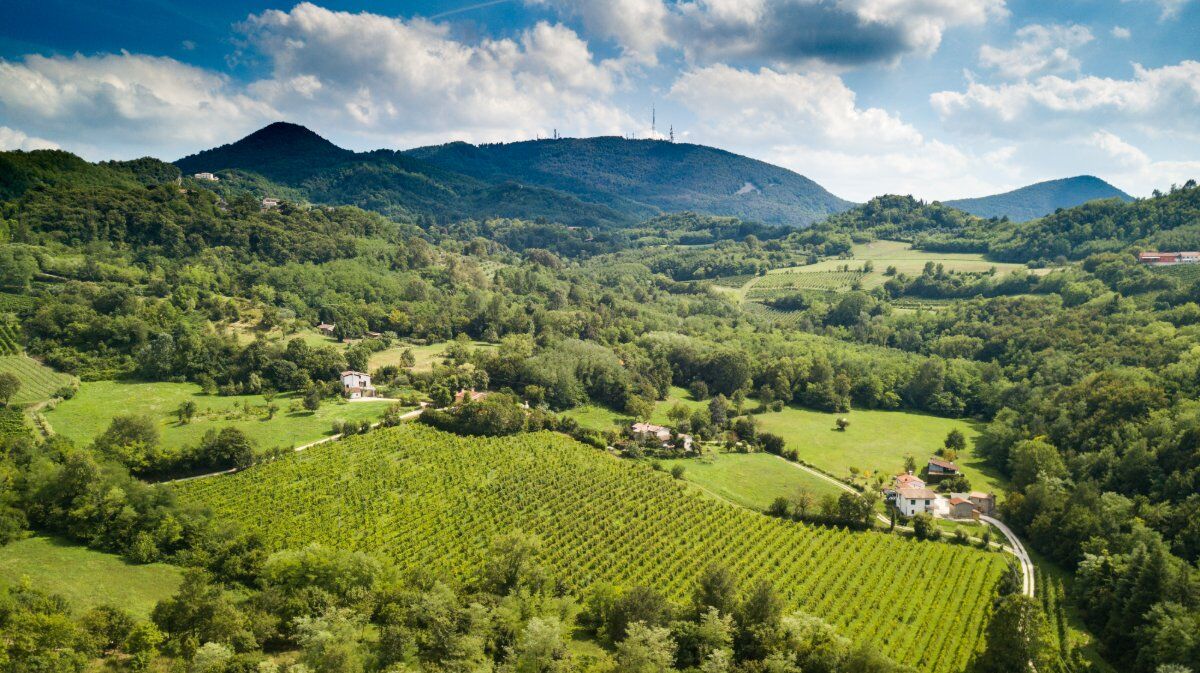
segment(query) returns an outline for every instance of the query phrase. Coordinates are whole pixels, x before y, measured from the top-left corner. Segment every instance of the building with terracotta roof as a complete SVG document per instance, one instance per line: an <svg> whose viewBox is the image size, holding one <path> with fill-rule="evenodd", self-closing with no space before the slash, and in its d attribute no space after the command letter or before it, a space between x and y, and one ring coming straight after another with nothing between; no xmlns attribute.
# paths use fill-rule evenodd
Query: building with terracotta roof
<svg viewBox="0 0 1200 673"><path fill-rule="evenodd" d="M927 472L931 482L943 477L956 476L961 474L961 470L955 463L938 458L930 458L927 467Z"/></svg>
<svg viewBox="0 0 1200 673"><path fill-rule="evenodd" d="M911 516L934 509L934 502L940 498L935 492L925 488L918 488L906 487L897 489L895 503L897 509L903 516Z"/></svg>
<svg viewBox="0 0 1200 673"><path fill-rule="evenodd" d="M371 383L371 378L368 374L351 370L347 370L342 372L340 376L343 387L343 393L346 398L351 399L369 398L376 397L376 389Z"/></svg>

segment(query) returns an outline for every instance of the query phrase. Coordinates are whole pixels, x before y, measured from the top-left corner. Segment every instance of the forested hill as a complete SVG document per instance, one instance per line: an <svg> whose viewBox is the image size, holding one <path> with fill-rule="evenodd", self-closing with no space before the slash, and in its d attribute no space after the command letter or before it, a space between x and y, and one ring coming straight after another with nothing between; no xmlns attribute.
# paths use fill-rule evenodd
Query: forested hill
<svg viewBox="0 0 1200 673"><path fill-rule="evenodd" d="M1061 208L1070 208L1095 200L1115 198L1130 202L1133 197L1095 176L1079 176L1063 179L1041 182L1004 193L984 197L944 201L944 204L984 218L999 218L1006 217L1014 221L1027 221L1050 214Z"/></svg>
<svg viewBox="0 0 1200 673"><path fill-rule="evenodd" d="M476 146L461 142L415 149L406 153L442 167L489 181L510 179L572 193L585 201L601 203L636 216L686 210L715 215L735 216L770 224L803 226L849 208L852 204L832 194L812 180L787 169L711 147L654 140L632 140L616 137L599 137L531 141Z"/></svg>

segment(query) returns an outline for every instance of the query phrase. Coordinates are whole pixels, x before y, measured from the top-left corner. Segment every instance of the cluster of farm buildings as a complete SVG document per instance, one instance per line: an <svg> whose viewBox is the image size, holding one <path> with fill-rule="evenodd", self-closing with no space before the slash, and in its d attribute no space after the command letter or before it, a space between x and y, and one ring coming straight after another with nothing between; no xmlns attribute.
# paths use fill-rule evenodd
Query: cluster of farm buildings
<svg viewBox="0 0 1200 673"><path fill-rule="evenodd" d="M1166 266L1182 264L1193 264L1200 263L1200 252L1194 251L1182 251L1178 252L1140 252L1137 259L1143 264L1154 266Z"/></svg>
<svg viewBox="0 0 1200 673"><path fill-rule="evenodd" d="M925 481L910 472L894 477L892 485L884 491L888 501L905 517L927 512L937 517L952 519L970 519L992 515L995 509L995 498L992 494L975 491L963 493L940 494L928 488ZM928 462L927 472L931 481L954 477L961 473L957 465L952 462L932 457Z"/></svg>

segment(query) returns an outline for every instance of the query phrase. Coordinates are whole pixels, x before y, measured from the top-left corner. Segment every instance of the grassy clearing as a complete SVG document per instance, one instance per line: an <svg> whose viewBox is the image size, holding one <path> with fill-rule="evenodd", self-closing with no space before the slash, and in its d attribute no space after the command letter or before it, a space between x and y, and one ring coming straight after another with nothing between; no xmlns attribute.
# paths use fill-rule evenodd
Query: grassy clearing
<svg viewBox="0 0 1200 673"><path fill-rule="evenodd" d="M828 494L839 495L844 491L826 481L812 475L779 457L764 453L718 453L700 457L657 461L668 471L677 466L685 468L683 479L696 484L712 494L742 506L757 510L766 510L777 497L792 498L802 489L820 497Z"/></svg>
<svg viewBox="0 0 1200 673"><path fill-rule="evenodd" d="M999 493L1004 479L972 453L973 440L979 433L974 422L901 411L856 410L846 414L827 413L789 406L782 411L757 415L763 430L783 436L788 448L796 450L801 459L839 478L851 477L850 468L893 475L903 470L905 455L912 455L921 468L940 446L951 429L957 428L967 437L968 449L957 460L974 489ZM835 421L840 415L849 418L851 423L845 432L837 431Z"/></svg>
<svg viewBox="0 0 1200 673"><path fill-rule="evenodd" d="M402 353L406 350L411 350L415 359L415 364L411 371L420 372L427 372L432 370L434 364L440 362L444 359L446 349L451 342L439 342L441 343L417 346L405 344L400 344L391 348L372 354L369 361L369 367L372 371L380 367L391 365L400 366L400 360ZM479 341L475 341L470 343L472 348L488 350L497 348L496 344Z"/></svg>
<svg viewBox="0 0 1200 673"><path fill-rule="evenodd" d="M995 262L985 259L981 254L930 252L912 249L908 242L879 240L868 243L855 245L852 249L853 259L829 259L810 265L773 269L764 277L753 279L742 289L747 292L765 282L769 284L783 282L770 278L775 275L786 274L800 275L802 279L794 279L797 283L805 279L804 274L813 274L809 280L821 289L848 289L850 284L844 281L850 277L841 268L848 265L851 273L861 272L864 262L869 260L874 267L872 271L861 275L862 286L866 289L881 286L888 278L883 275L888 266L894 266L897 271L911 276L921 274L926 263L943 264L948 271L969 272L986 272L994 268L1000 274L1019 269L1028 269L1022 264ZM823 287L834 282L835 277L840 279L835 288ZM1033 273L1044 273L1049 270L1034 270Z"/></svg>
<svg viewBox="0 0 1200 673"><path fill-rule="evenodd" d="M623 412L617 411L596 404L589 404L565 411L561 414L573 418L583 427L602 431L624 426L633 422L633 418ZM681 404L691 409L705 407L709 402L695 400L687 390L676 386L671 386L666 399L656 402L654 410L648 422L663 425L673 425L667 415L669 410L677 404Z"/></svg>
<svg viewBox="0 0 1200 673"><path fill-rule="evenodd" d="M114 416L122 414L145 414L159 421L164 447L175 449L197 444L207 431L232 426L241 429L262 449L281 446L295 446L320 439L331 434L334 420L351 421L378 420L390 405L386 402L347 402L326 400L315 413L303 410L297 397L291 394L279 395L272 401L280 409L272 420L266 417L267 400L262 395L224 396L204 395L198 385L187 383L148 383L102 381L84 383L74 398L62 402L44 414L54 430L80 444L88 443L106 429ZM193 401L199 410L191 423L179 424L174 411L186 400Z"/></svg>
<svg viewBox="0 0 1200 673"><path fill-rule="evenodd" d="M43 401L51 397L57 390L72 383L74 378L66 374L59 373L24 355L9 355L0 357L0 372L11 372L21 379L22 385L12 403L16 405L25 405Z"/></svg>
<svg viewBox="0 0 1200 673"><path fill-rule="evenodd" d="M133 565L114 555L96 551L55 538L34 537L0 546L0 579L13 583L27 581L33 588L60 595L69 600L74 609L81 611L100 605L115 605L140 618L146 618L157 602L174 594L182 581L180 568L165 564Z"/></svg>

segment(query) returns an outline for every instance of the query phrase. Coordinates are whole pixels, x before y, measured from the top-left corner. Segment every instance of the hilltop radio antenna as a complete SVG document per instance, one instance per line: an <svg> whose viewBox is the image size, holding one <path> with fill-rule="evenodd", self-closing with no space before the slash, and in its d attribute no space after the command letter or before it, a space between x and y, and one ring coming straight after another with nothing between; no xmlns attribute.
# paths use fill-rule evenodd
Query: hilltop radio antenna
<svg viewBox="0 0 1200 673"><path fill-rule="evenodd" d="M674 143L674 139L673 124L670 126L669 135L669 142Z"/></svg>
<svg viewBox="0 0 1200 673"><path fill-rule="evenodd" d="M652 105L652 138L656 136L656 109L654 105Z"/></svg>

